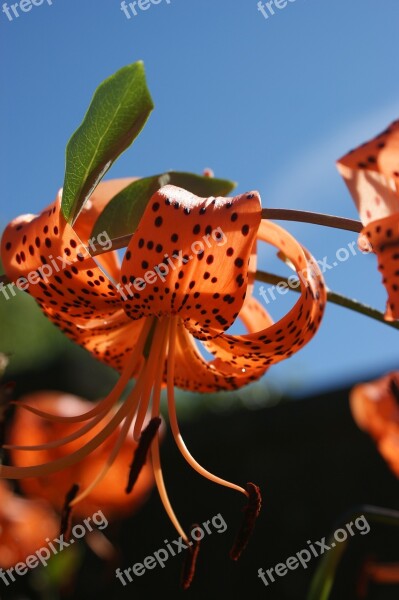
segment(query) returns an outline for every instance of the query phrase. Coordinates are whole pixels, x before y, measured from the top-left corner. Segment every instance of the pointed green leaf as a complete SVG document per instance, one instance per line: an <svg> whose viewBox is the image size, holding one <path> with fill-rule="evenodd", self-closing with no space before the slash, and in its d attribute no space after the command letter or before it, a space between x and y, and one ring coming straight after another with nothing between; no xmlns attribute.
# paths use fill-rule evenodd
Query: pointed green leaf
<svg viewBox="0 0 399 600"><path fill-rule="evenodd" d="M233 190L236 184L231 181L196 175L190 173L170 171L166 173L137 180L125 188L112 199L100 215L93 229L92 236L96 237L105 230L111 239L132 235L135 231L149 201L152 195L163 186L169 184L181 187L201 197L218 196L226 196Z"/></svg>
<svg viewBox="0 0 399 600"><path fill-rule="evenodd" d="M129 147L142 129L154 106L146 84L144 66L141 61L124 67L100 84L95 93L82 123L69 141L66 151L66 168L62 199L62 212L67 220L73 224L87 200L101 179L121 153Z"/></svg>

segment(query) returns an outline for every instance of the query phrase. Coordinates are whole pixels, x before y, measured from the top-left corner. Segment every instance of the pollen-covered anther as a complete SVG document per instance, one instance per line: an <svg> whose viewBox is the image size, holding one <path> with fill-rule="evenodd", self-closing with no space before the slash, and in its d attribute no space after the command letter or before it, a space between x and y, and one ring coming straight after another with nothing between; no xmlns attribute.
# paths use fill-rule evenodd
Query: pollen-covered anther
<svg viewBox="0 0 399 600"><path fill-rule="evenodd" d="M230 551L230 556L232 560L237 561L240 557L241 554L248 544L249 539L252 534L255 524L260 512L262 501L260 490L260 488L254 484L249 482L246 486L246 488L248 495L248 504L243 508L244 516L241 526L237 534L232 548Z"/></svg>
<svg viewBox="0 0 399 600"><path fill-rule="evenodd" d="M184 591L190 587L194 577L196 568L196 564L200 547L200 540L196 540L193 542L189 542L192 544L187 550L187 554L183 564L181 579L181 585ZM195 529L199 525L194 524L191 529L191 530Z"/></svg>
<svg viewBox="0 0 399 600"><path fill-rule="evenodd" d="M130 467L128 482L126 489L126 493L129 494L132 490L146 461L148 451L152 442L155 437L162 422L161 418L157 417L151 420L140 436L139 444L135 452L133 460Z"/></svg>
<svg viewBox="0 0 399 600"><path fill-rule="evenodd" d="M64 535L67 539L69 537L70 531L72 513L72 509L71 504L77 495L79 491L79 484L74 484L71 488L66 495L64 504L61 515L60 535Z"/></svg>

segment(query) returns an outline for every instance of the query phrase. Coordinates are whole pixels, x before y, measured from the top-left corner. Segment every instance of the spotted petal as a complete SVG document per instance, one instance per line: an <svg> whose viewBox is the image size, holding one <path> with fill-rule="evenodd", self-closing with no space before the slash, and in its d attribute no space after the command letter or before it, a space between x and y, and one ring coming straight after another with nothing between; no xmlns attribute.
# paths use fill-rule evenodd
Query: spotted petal
<svg viewBox="0 0 399 600"><path fill-rule="evenodd" d="M321 272L316 262L309 252L304 248L285 230L268 221L262 221L258 235L258 239L269 243L282 250L295 267L300 278L301 290L301 297L284 318L274 324L254 333L239 336L227 335L222 335L206 343L209 350L217 357L227 364L240 365L248 373L258 374L262 367L267 367L290 357L312 339L321 323L326 302L326 290Z"/></svg>
<svg viewBox="0 0 399 600"><path fill-rule="evenodd" d="M353 150L337 161L338 170L344 179L355 202L361 221L365 226L373 221L397 214L399 209L399 121L395 121L382 133L370 141Z"/></svg>
<svg viewBox="0 0 399 600"><path fill-rule="evenodd" d="M125 356L131 351L144 323L132 323L123 310L120 296L113 282L87 251L86 246L75 231L65 220L60 210L60 194L55 201L39 215L22 215L8 225L2 237L1 254L4 269L10 280L19 283L38 303L47 317L69 337L87 349L100 359L117 368L122 368ZM95 216L90 208L79 217L78 229L86 236ZM109 260L107 264L112 271L115 267Z"/></svg>
<svg viewBox="0 0 399 600"><path fill-rule="evenodd" d="M241 362L233 359L227 362L218 358L207 360L196 345L193 338L182 324L178 328L178 335L176 347L175 376L175 383L179 388L201 392L213 392L219 390L226 390L237 389L260 378L266 372L268 367L260 364L251 369L242 368ZM250 297L245 302L239 316L250 333L254 332L271 325L272 321L270 317L259 302L254 298Z"/></svg>
<svg viewBox="0 0 399 600"><path fill-rule="evenodd" d="M388 294L388 300L385 318L391 320L399 318L399 162L399 120L390 125L387 130L372 140L346 155L337 162L338 168L345 181L354 200L364 227L359 238L359 245L361 249L375 252L378 259L378 267L382 275L384 284Z"/></svg>
<svg viewBox="0 0 399 600"><path fill-rule="evenodd" d="M259 195L254 192L231 198L200 198L180 188L167 185L153 195L126 252L121 271L121 281L129 295L124 306L127 314L133 319L139 319L145 316L175 314L180 316L189 330L199 339L205 339L225 331L236 319L245 299L248 276L248 265L261 217L261 205Z"/></svg>
<svg viewBox="0 0 399 600"><path fill-rule="evenodd" d="M100 214L108 204L112 198L131 183L138 178L122 178L108 180L101 182L94 191L89 200L85 204L78 218L72 227L83 243L88 244L95 224ZM96 261L109 275L112 279L117 280L119 276L120 263L117 252L107 252L96 257ZM103 243L107 240L106 230L102 235Z"/></svg>

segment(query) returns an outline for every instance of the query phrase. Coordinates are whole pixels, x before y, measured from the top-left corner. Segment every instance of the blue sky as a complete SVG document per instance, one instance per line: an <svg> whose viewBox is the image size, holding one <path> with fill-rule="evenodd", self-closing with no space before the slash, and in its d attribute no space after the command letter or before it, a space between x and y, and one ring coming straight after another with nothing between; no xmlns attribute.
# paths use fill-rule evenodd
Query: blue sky
<svg viewBox="0 0 399 600"><path fill-rule="evenodd" d="M357 218L353 205L333 162L348 150L376 134L399 115L399 81L397 75L397 27L399 11L398 0L295 0L266 20L257 9L256 0L171 0L169 6L165 0L129 20L122 13L119 0L53 0L52 6L45 2L11 21L0 11L0 45L2 92L0 97L1 131L0 226L20 213L35 212L52 200L63 181L65 143L80 122L98 83L122 66L143 58L156 108L140 138L115 165L108 176L148 175L172 168L197 172L211 166L219 177L229 177L239 182L238 190L259 189L264 206L298 208ZM392 368L397 362L398 331L329 305L323 325L313 342L295 357L270 371L271 381L298 392L330 386ZM386 300L374 257L357 255L327 273L329 287L383 309ZM309 225L285 224L318 258L334 259L336 251L356 239L355 234L332 231ZM291 294L268 306L274 316L281 316L294 299ZM262 267L284 271L268 250L261 250Z"/></svg>

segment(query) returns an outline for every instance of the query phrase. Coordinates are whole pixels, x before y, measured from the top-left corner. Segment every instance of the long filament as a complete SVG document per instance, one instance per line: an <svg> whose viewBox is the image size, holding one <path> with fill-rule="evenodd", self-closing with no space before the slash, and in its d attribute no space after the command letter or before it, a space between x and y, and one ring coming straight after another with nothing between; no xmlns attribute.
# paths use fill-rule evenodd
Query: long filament
<svg viewBox="0 0 399 600"><path fill-rule="evenodd" d="M188 537L180 523L173 509L169 499L163 477L160 456L159 444L160 440L159 430L151 446L151 454L154 476L160 498L166 512L170 520L178 533L187 544L190 544ZM168 320L168 328L162 344L160 367L157 373L154 386L152 412L152 418L159 416L161 391L163 379L164 364L168 339L170 324L170 320Z"/></svg>
<svg viewBox="0 0 399 600"><path fill-rule="evenodd" d="M66 417L45 412L31 406L18 402L11 402L16 405L37 415L45 419L58 422L65 422L72 423L87 420L110 408L119 398L132 375L132 373L138 358L142 355L145 343L152 324L152 319L146 319L136 345L131 356L118 381L113 389L107 397L99 404L81 415L70 416Z"/></svg>
<svg viewBox="0 0 399 600"><path fill-rule="evenodd" d="M172 317L171 321L169 341L167 377L168 407L170 423L173 435L176 443L183 456L193 469L206 478L218 484L240 492L248 497L248 492L242 487L221 478L208 471L199 464L192 456L188 450L182 438L179 428L176 411L174 392L174 378L175 356L175 351L177 327L177 317Z"/></svg>

